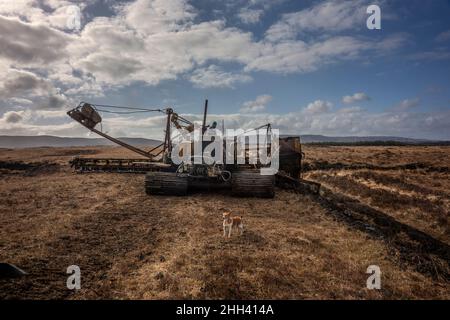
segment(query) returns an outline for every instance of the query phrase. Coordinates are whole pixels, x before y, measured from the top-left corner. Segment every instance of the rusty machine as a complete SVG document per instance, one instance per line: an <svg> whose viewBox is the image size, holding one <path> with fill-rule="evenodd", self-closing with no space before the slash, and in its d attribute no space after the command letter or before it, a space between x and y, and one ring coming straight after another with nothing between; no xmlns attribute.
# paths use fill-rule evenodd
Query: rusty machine
<svg viewBox="0 0 450 320"><path fill-rule="evenodd" d="M259 162L255 164L233 164L217 163L209 164L204 157L198 161L193 161L176 165L172 162L171 155L174 144L171 134L173 128L184 129L191 133L194 129L194 123L175 112L172 108L160 109L152 109L104 105L81 102L77 107L67 112L70 117L91 131L141 156L142 157L133 159L76 157L71 160L71 165L78 173L89 172L112 172L145 173L145 189L147 194L168 195L186 195L189 189L231 189L233 196L273 197L275 184L297 188L306 188L310 191L317 192L320 186L301 179L301 163L303 154L301 149L300 138L297 136L281 137L279 151L279 172L275 175L261 175L259 169L264 166ZM146 150L126 143L107 134L102 131L102 112L121 114L126 114L144 112L156 112L165 116L165 126L164 139L161 143ZM209 127L214 128L216 123L210 126L206 125L206 120L208 108L208 99L204 106L203 121L201 127L203 134ZM270 123L255 129L266 128L269 135L271 129ZM250 152L251 146L246 145L245 155ZM203 149L208 143L202 142Z"/></svg>

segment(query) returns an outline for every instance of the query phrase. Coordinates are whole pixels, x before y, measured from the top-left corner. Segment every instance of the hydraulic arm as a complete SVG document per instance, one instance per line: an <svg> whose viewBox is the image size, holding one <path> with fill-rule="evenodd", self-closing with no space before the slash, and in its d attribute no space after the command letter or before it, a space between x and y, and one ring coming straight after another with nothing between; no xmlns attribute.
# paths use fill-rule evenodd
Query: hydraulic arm
<svg viewBox="0 0 450 320"><path fill-rule="evenodd" d="M164 150L166 149L165 147L166 141L160 145L155 147L151 151L146 151L126 143L107 134L101 131L96 129L95 126L102 121L101 117L94 106L88 103L82 102L75 108L67 112L70 117L84 126L93 132L115 143L136 153L148 158L152 160L161 153L153 154L151 152L164 145ZM142 109L140 110L155 111L163 111L161 110L152 110Z"/></svg>

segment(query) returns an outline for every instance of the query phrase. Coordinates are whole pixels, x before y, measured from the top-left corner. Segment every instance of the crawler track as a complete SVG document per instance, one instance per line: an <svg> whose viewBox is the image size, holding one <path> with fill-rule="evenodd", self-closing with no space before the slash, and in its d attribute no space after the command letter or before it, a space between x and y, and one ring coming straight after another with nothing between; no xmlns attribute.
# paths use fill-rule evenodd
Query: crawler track
<svg viewBox="0 0 450 320"><path fill-rule="evenodd" d="M267 198L273 198L275 193L274 189L275 183L275 179L273 175L262 175L257 171L243 171L237 172L233 174L232 183L232 194L236 196L249 196Z"/></svg>
<svg viewBox="0 0 450 320"><path fill-rule="evenodd" d="M175 195L182 196L187 194L188 186L188 181L187 177L182 177L178 176L175 172L147 172L145 179L145 189L147 194L150 195L154 194L161 195Z"/></svg>
<svg viewBox="0 0 450 320"><path fill-rule="evenodd" d="M168 167L160 163L154 162L148 159L125 159L103 158L85 158L75 157L69 162L71 167L78 173L83 173L87 172L91 173L96 172L130 173L135 173L142 174L151 171L166 170Z"/></svg>

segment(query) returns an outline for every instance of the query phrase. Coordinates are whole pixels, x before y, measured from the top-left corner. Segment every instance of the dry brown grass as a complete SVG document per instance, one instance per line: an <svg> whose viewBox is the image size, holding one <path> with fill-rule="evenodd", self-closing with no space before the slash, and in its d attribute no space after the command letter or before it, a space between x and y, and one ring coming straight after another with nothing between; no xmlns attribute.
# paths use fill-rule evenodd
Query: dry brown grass
<svg viewBox="0 0 450 320"><path fill-rule="evenodd" d="M393 216L400 221L417 228L445 242L450 245L450 178L449 171L443 172L435 172L427 168L449 168L450 160L450 147L385 147L386 151L380 150L381 147L310 147L305 150L309 156L307 162L322 161L318 156L323 153L325 161L330 160L332 156L337 157L334 162L349 163L366 163L379 166L393 166L411 163L424 163L425 167L419 170L317 170L304 174L305 178L319 182L332 189L354 197L365 203ZM392 159L387 161L386 154ZM344 155L347 151L350 155Z"/></svg>
<svg viewBox="0 0 450 320"><path fill-rule="evenodd" d="M435 166L441 166L448 167L450 162L450 146L385 146L387 147L379 146L320 146L304 145L303 149L306 155L306 161L327 161L333 163L341 162L350 164L359 163L367 163L375 165L399 165L409 163L423 163Z"/></svg>
<svg viewBox="0 0 450 320"><path fill-rule="evenodd" d="M448 279L436 279L401 261L388 243L339 220L312 197L278 189L275 199L235 199L224 193L215 194L197 193L185 198L146 196L143 190L143 176L134 174L74 174L66 162L80 150L89 156L135 156L131 154L123 155L120 148L41 148L0 152L0 160L49 161L61 164L58 170L27 175L20 171L0 173L0 261L14 263L31 274L27 277L14 280L0 280L0 298L65 299L109 298L166 299L184 298L279 299L449 299L450 295ZM387 187L386 193L395 187L405 192L393 195L406 197L409 192L435 196L437 200L425 198L418 203L404 204L409 210L422 208L425 200L443 207L448 199L448 178L442 173L431 173L437 176L404 176L405 186L401 186L402 175L358 171L344 173L343 178L359 179ZM246 232L239 238L235 233L230 240L221 237L221 216L223 207L243 216ZM432 232L428 216L419 224L420 216L400 217L390 204L383 208L400 220L444 237L446 232L441 225ZM327 171L309 174L314 178L323 179L331 186L373 205L370 195L354 193L353 187L345 189L333 181L339 175ZM66 267L72 264L80 265L82 273L82 289L76 293L65 289ZM372 264L380 265L382 272L382 290L366 290L366 268ZM318 156L322 148L305 149L309 157ZM353 156L363 159L368 149L362 149L363 155ZM326 158L332 163L331 153ZM428 215L439 216L437 211ZM360 184L369 188L374 185ZM435 177L440 177L440 186Z"/></svg>

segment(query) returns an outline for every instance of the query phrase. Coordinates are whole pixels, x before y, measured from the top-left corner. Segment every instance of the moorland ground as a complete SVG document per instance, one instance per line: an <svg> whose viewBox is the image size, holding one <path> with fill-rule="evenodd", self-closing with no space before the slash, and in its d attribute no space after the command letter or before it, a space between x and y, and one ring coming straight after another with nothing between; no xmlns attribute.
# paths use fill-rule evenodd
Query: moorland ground
<svg viewBox="0 0 450 320"><path fill-rule="evenodd" d="M104 299L108 298L167 299L183 298L276 299L450 299L448 248L450 244L449 217L449 181L450 147L335 147L305 145L304 149L306 156L303 178L319 182L327 189L390 219L402 227L393 235L380 219L357 224L346 208L332 208L313 195L277 189L275 199L232 198L227 192L197 192L184 197L149 196L144 193L144 176L140 174L121 174L105 173L77 174L67 165L70 158L77 155L89 157L137 157L122 148L101 147L0 149L0 262L13 263L28 272L27 276L15 279L0 279L0 299ZM226 209L243 216L246 230L243 236L234 235L231 239L223 239L221 214ZM430 250L416 250L410 237L413 232L424 234L439 243L440 251L436 254ZM82 290L72 291L66 288L66 267L74 264L80 266L82 275ZM369 265L379 265L382 273L382 290L366 289L366 270ZM18 167L17 161L35 165ZM426 267L417 267L426 261Z"/></svg>

